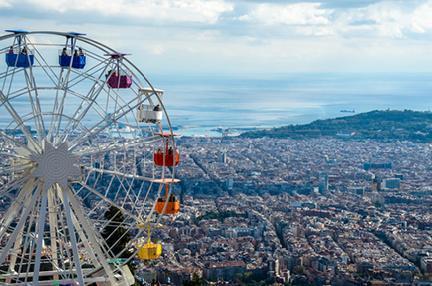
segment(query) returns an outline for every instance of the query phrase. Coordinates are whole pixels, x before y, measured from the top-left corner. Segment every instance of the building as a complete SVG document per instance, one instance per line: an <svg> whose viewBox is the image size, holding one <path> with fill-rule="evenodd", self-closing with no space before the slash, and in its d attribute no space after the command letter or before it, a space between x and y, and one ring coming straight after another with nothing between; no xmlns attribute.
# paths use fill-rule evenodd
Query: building
<svg viewBox="0 0 432 286"><path fill-rule="evenodd" d="M227 261L223 262L217 262L208 264L204 269L203 274L204 279L211 281L233 281L237 275L241 275L245 273L246 269L246 264L242 261Z"/></svg>
<svg viewBox="0 0 432 286"><path fill-rule="evenodd" d="M392 163L390 162L376 163L368 162L367 162L363 164L363 166L364 170L369 171L367 170L376 169L392 169Z"/></svg>
<svg viewBox="0 0 432 286"><path fill-rule="evenodd" d="M226 150L222 150L224 151L220 152L219 157L219 162L225 164L227 164L228 163L227 152Z"/></svg>
<svg viewBox="0 0 432 286"><path fill-rule="evenodd" d="M422 257L420 261L420 264L422 272L426 274L431 274L432 272L432 257L428 256L424 256L426 257Z"/></svg>
<svg viewBox="0 0 432 286"><path fill-rule="evenodd" d="M319 192L322 194L328 192L329 188L329 178L327 173L320 173L319 178Z"/></svg>
<svg viewBox="0 0 432 286"><path fill-rule="evenodd" d="M400 181L402 181L398 178L388 178L383 180L383 185L385 189L395 190L399 190L400 188Z"/></svg>

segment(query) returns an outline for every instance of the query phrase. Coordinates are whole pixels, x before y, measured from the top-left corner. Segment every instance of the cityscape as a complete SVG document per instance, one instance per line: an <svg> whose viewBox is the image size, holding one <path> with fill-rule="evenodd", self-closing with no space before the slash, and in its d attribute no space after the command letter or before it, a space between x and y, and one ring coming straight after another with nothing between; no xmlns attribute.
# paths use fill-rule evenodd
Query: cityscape
<svg viewBox="0 0 432 286"><path fill-rule="evenodd" d="M109 0L55 0L0 0L0 243L0 286L432 286L432 52L432 0Z"/></svg>
<svg viewBox="0 0 432 286"><path fill-rule="evenodd" d="M331 139L300 140L227 138L181 138L178 143L182 153L182 165L178 169L178 177L182 179L180 190L183 202L181 214L172 222L163 227L159 234L164 244L164 252L162 260L142 270L143 277L158 279L162 283L182 284L196 274L208 281L222 281L250 285L268 285L272 283L299 285L429 285L432 261L430 254L432 244L430 223L431 189L429 184L430 164L429 155L432 147L428 144L404 142L383 143L376 141L356 141Z"/></svg>

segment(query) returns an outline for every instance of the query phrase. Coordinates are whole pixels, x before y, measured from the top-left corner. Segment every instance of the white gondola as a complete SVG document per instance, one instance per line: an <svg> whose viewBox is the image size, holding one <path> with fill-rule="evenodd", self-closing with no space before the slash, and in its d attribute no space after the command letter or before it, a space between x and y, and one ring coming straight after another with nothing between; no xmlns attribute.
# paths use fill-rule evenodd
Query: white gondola
<svg viewBox="0 0 432 286"><path fill-rule="evenodd" d="M163 113L162 109L157 106L147 105L141 105L138 109L138 113L137 118L139 122L152 123L159 123L161 122L163 117Z"/></svg>
<svg viewBox="0 0 432 286"><path fill-rule="evenodd" d="M138 107L137 117L138 121L139 122L152 123L156 124L161 122L163 117L163 112L162 107L161 109L159 105L148 105L142 104L142 105ZM163 90L158 89L146 88L142 88L138 90L141 96L146 98L156 94L160 101L161 99L162 101L163 91Z"/></svg>
<svg viewBox="0 0 432 286"><path fill-rule="evenodd" d="M148 96L155 93L161 100L164 93L164 91L160 89L154 88L155 89L149 88L141 88L139 91L141 95Z"/></svg>

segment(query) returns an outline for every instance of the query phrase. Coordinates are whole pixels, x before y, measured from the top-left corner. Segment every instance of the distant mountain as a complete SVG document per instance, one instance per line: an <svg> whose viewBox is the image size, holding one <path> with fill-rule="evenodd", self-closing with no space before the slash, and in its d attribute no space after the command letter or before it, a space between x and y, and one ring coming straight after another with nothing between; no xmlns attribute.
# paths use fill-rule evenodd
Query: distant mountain
<svg viewBox="0 0 432 286"><path fill-rule="evenodd" d="M279 138L292 138L297 139L326 137L383 140L405 140L417 142L428 142L432 141L432 113L407 110L402 111L394 110L390 110L382 111L377 110L369 112L357 114L352 116L341 117L330 119L314 121L308 124L300 125L293 125L263 130L244 132L239 136L247 138L260 138L264 137Z"/></svg>

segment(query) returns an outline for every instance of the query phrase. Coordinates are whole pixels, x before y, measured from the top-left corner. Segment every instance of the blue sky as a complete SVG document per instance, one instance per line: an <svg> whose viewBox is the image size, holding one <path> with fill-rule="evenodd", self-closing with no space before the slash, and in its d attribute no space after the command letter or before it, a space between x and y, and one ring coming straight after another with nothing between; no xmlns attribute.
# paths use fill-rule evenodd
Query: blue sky
<svg viewBox="0 0 432 286"><path fill-rule="evenodd" d="M265 74L299 72L426 72L432 71L432 0L381 1L377 0L330 0L304 1L289 0L281 1L182 0L20 0L0 0L0 23L3 28L22 28L32 30L54 30L83 32L122 51L132 53L135 61L147 72L158 74Z"/></svg>

